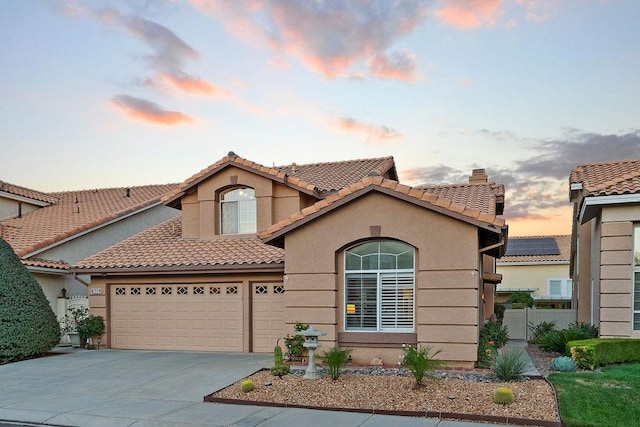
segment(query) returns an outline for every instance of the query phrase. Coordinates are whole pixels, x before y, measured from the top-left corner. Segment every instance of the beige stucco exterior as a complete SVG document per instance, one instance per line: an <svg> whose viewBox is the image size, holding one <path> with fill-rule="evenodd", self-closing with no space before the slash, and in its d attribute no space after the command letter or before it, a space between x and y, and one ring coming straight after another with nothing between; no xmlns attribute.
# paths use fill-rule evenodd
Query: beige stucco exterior
<svg viewBox="0 0 640 427"><path fill-rule="evenodd" d="M578 312L578 321L589 322L599 326L601 337L629 337L640 338L640 331L633 331L632 325L633 277L633 235L634 225L640 221L640 204L630 205L603 205L595 217L577 227L577 242L576 263L574 267L574 281L577 285L573 296Z"/></svg>
<svg viewBox="0 0 640 427"><path fill-rule="evenodd" d="M531 294L535 298L541 298L550 296L548 284L550 279L565 279L569 277L569 261L561 263L505 263L497 262L496 272L502 275L502 281L497 290L506 288L511 289L537 289ZM508 296L499 294L497 297L497 302L503 302Z"/></svg>

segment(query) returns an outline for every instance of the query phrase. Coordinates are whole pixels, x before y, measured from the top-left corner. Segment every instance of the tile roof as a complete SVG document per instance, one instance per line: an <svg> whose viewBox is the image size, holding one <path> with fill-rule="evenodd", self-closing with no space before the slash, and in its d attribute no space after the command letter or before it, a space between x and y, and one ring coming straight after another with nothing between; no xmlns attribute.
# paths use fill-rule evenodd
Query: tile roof
<svg viewBox="0 0 640 427"><path fill-rule="evenodd" d="M170 269L174 271L184 267L191 268L196 267L278 265L284 263L284 250L265 244L255 237L247 238L219 238L204 240L182 238L181 216L178 216L129 238L82 261L73 266L74 271L83 272L87 270L150 269Z"/></svg>
<svg viewBox="0 0 640 427"><path fill-rule="evenodd" d="M0 180L0 191L38 201L43 202L47 204L54 204L58 202L58 198L52 195L38 191L15 185L5 182Z"/></svg>
<svg viewBox="0 0 640 427"><path fill-rule="evenodd" d="M501 228L505 226L505 220L492 213L496 209L484 205L487 203L495 205L495 198L487 197L483 185L473 185L471 189L466 190L466 201L472 206L477 206L482 209L478 209L455 202L448 198L431 193L422 189L409 187L393 180L385 179L379 176L367 177L356 183L352 184L336 193L269 227L258 235L262 240L269 241L293 228L301 222L315 217L336 206L343 200L350 197L358 197L360 193L378 189L386 193L403 197L410 201L429 207L434 210L472 222L480 223Z"/></svg>
<svg viewBox="0 0 640 427"><path fill-rule="evenodd" d="M570 184L582 184L583 190L587 196L594 196L615 195L640 193L640 159L634 160L627 160L599 163L593 163L580 165L572 170L570 177Z"/></svg>
<svg viewBox="0 0 640 427"><path fill-rule="evenodd" d="M564 261L569 262L570 258L571 240L571 235L555 235L551 236L527 236L509 237L508 240L507 247L510 241L521 239L542 238L550 237L548 238L554 238L558 247L560 254L558 255L516 255L504 256L496 262L500 263L511 263L520 262L525 263L537 262Z"/></svg>
<svg viewBox="0 0 640 427"><path fill-rule="evenodd" d="M320 197L324 194L336 191L369 175L389 176L396 178L395 165L393 157L389 157L310 164L306 165L287 166L267 167L238 156L232 152L218 161L187 179L173 192L162 198L166 205L177 206L177 201L193 187L227 166L234 166L249 170L295 188L305 193Z"/></svg>
<svg viewBox="0 0 640 427"><path fill-rule="evenodd" d="M67 270L70 268L69 264L63 261L53 261L41 259L33 258L22 260L23 264L29 267L36 267L49 269L62 270Z"/></svg>
<svg viewBox="0 0 640 427"><path fill-rule="evenodd" d="M422 185L415 187L429 193L476 210L492 215L502 214L502 212L496 212L497 198L504 198L504 185L491 182L483 182L481 183L466 184L444 185L433 186L427 185Z"/></svg>
<svg viewBox="0 0 640 427"><path fill-rule="evenodd" d="M0 234L13 248L20 257L29 256L32 252L37 251L88 230L142 209L160 201L161 196L176 188L176 184L150 185L129 188L129 197L126 188L114 188L50 193L59 200L57 204L44 207L28 213L19 218L0 220Z"/></svg>

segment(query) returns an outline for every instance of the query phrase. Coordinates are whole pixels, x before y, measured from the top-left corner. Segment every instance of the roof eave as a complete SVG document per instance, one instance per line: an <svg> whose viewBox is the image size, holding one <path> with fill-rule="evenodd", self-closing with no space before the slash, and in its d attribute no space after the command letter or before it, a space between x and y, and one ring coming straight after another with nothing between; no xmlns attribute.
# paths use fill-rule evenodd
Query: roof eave
<svg viewBox="0 0 640 427"><path fill-rule="evenodd" d="M635 193L631 194L612 195L598 196L588 196L583 198L578 217L578 223L583 224L596 217L602 206L611 205L627 204L640 203L640 193Z"/></svg>
<svg viewBox="0 0 640 427"><path fill-rule="evenodd" d="M132 275L136 276L152 274L157 275L186 274L199 274L216 273L216 274L241 272L246 273L275 272L284 272L284 262L276 263L254 264L214 265L185 266L184 265L155 267L148 266L136 267L99 267L85 268L71 267L68 272L81 275L102 276L127 276Z"/></svg>

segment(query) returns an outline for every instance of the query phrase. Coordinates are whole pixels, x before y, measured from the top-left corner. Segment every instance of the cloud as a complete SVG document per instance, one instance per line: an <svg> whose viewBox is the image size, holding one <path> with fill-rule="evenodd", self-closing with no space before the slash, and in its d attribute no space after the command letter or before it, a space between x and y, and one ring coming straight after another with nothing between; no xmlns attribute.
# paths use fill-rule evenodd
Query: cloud
<svg viewBox="0 0 640 427"><path fill-rule="evenodd" d="M334 122L334 125L339 129L345 131L363 133L366 137L365 143L370 144L381 144L389 142L394 142L403 138L403 135L398 131L388 127L369 124L358 121L350 117L341 117Z"/></svg>
<svg viewBox="0 0 640 427"><path fill-rule="evenodd" d="M408 54L385 53L401 37L410 33L428 17L427 4L421 0L396 1L390 0L362 1L303 1L293 2L286 0L220 0L214 1L190 0L194 6L218 19L231 33L255 43L266 43L277 52L296 58L309 69L328 78L348 76L356 64L367 63L378 55L386 55L400 72L393 74L381 73L375 77L406 79L406 70L398 66L408 67Z"/></svg>
<svg viewBox="0 0 640 427"><path fill-rule="evenodd" d="M522 4L526 6L527 10L527 20L537 22L543 22L547 21L554 15L558 5L558 0L516 0L518 4Z"/></svg>
<svg viewBox="0 0 640 427"><path fill-rule="evenodd" d="M268 64L273 67L282 70L286 70L290 68L290 64L281 56L277 56L270 59L269 58Z"/></svg>
<svg viewBox="0 0 640 427"><path fill-rule="evenodd" d="M152 53L144 57L149 67L156 72L155 76L145 78L146 81L152 81L156 78L176 89L191 95L212 96L222 96L227 97L232 95L230 91L220 88L197 76L192 76L185 72L186 63L200 59L200 54L171 30L160 24L134 15L130 16L124 15L117 9L105 9L96 12L97 16L105 24L126 30L130 34L142 41L151 49ZM152 86L161 87L159 83L155 82Z"/></svg>
<svg viewBox="0 0 640 427"><path fill-rule="evenodd" d="M441 0L442 7L435 12L435 16L445 24L459 29L466 30L476 29L482 27L495 25L497 19L501 12L501 8L502 0Z"/></svg>
<svg viewBox="0 0 640 427"><path fill-rule="evenodd" d="M375 77L386 79L394 79L408 81L414 81L417 77L417 68L414 55L406 51L398 51L388 55L383 53L377 54L372 58L369 64L370 74Z"/></svg>
<svg viewBox="0 0 640 427"><path fill-rule="evenodd" d="M162 108L157 104L150 101L122 94L114 97L111 102L113 106L131 118L154 124L171 125L176 125L182 123L193 123L194 121L191 117L179 112L166 110Z"/></svg>
<svg viewBox="0 0 640 427"><path fill-rule="evenodd" d="M159 73L159 78L166 83L170 84L175 87L186 93L194 95L199 95L223 97L232 97L233 93L225 89L219 88L200 78L186 75L184 74L179 74Z"/></svg>
<svg viewBox="0 0 640 427"><path fill-rule="evenodd" d="M625 133L608 135L582 132L575 129L568 129L562 138L528 141L532 156L517 162L515 167L511 169L481 165L471 165L466 171L441 165L400 171L401 177L412 185L466 183L472 168L485 167L490 180L505 185L505 218L512 219L546 220L558 210L570 207L569 198L568 180L571 170L580 164L640 158L640 130L636 129ZM501 131L497 132L484 129L477 132L483 136L491 138L498 142L519 139L514 133Z"/></svg>

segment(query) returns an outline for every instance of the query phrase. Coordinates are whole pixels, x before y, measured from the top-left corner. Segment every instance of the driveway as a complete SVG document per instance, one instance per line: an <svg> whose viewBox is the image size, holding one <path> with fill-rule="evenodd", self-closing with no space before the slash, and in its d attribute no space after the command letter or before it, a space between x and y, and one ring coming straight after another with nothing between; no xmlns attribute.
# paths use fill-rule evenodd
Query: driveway
<svg viewBox="0 0 640 427"><path fill-rule="evenodd" d="M271 354L168 352L101 350L97 351L79 351L0 366L0 421L13 421L61 426L134 426L138 427L203 426L234 426L289 427L305 425L357 426L370 427L380 426L463 427L477 424L441 420L300 409L216 404L203 402L204 396L228 385L261 368L272 365Z"/></svg>

